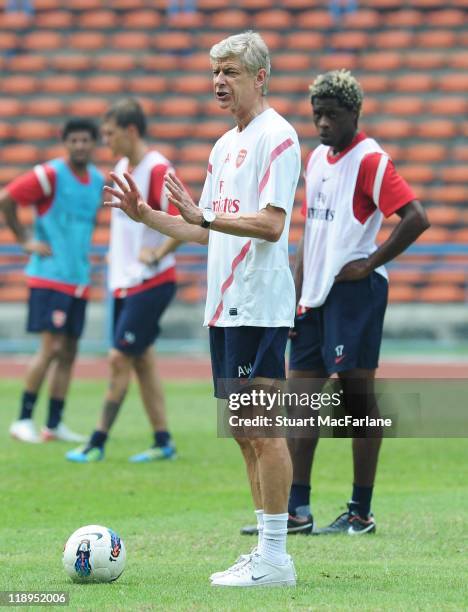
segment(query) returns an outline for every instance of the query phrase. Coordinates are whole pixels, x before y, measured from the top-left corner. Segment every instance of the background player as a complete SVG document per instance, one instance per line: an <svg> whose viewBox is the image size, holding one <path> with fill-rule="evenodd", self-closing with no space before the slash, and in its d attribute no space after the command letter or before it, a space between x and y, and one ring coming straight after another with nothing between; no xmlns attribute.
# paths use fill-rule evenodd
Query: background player
<svg viewBox="0 0 468 612"><path fill-rule="evenodd" d="M58 158L36 166L30 171L14 180L0 192L0 207L4 212L7 223L26 252L32 254L26 270L30 294L28 312L27 331L40 333L40 348L27 370L19 417L10 427L10 434L18 440L35 443L40 441L32 416L41 386L48 371L52 367L49 390L49 409L47 422L41 433L43 440L82 441L83 437L72 432L61 420L78 346L78 340L83 330L90 277L89 255L96 214L102 200L103 176L90 161L97 137L97 127L90 120L74 118L67 122L63 131L63 141L67 154L66 158ZM35 206L34 238L30 236L16 215L16 204Z"/></svg>
<svg viewBox="0 0 468 612"><path fill-rule="evenodd" d="M339 70L317 77L310 89L314 121L321 143L309 157L305 171L306 191L304 235L298 249L295 277L298 305L294 335L291 342L290 377L323 379L336 372L343 388L346 411L357 416L379 414L374 393L374 381L379 356L388 289L387 274L383 266L404 251L430 226L425 211L410 187L397 173L391 160L376 141L357 129L363 96L360 85L348 71ZM354 483L348 509L326 528L316 531L322 534L336 533L363 534L375 531L375 522L370 509L381 439L378 432L355 432L353 443ZM289 511L296 523L310 522L310 475L317 439L298 438L289 441L293 464L293 483L290 496ZM378 247L374 244L383 219L395 213L401 218L388 239Z"/></svg>
<svg viewBox="0 0 468 612"><path fill-rule="evenodd" d="M284 355L289 326L294 317L294 286L288 263L288 235L291 213L300 166L300 150L295 131L289 123L268 106L266 95L270 66L268 49L258 33L247 32L223 40L211 49L214 91L221 108L232 112L237 125L218 140L211 152L205 184L198 208L175 176L169 175L165 181L172 200L183 216L174 218L148 207L130 175L125 174L126 182L114 177L121 190L105 188L120 203L116 205L131 217L177 239L208 243L208 290L204 322L210 329L210 346L216 397L227 397L219 379L235 379L248 370L252 379L284 378ZM262 527L258 547L254 554L244 556L228 570L212 575L212 585L238 587L292 585L296 582L294 566L286 550L287 520L287 498L291 480L291 464L286 442L283 438L238 439L245 459L258 520Z"/></svg>
<svg viewBox="0 0 468 612"><path fill-rule="evenodd" d="M159 333L159 320L174 296L176 289L175 257L171 252L181 243L175 240L166 240L160 233L152 231L142 224L135 224L119 209L112 210L109 256L109 286L114 295L113 312L113 348L109 351L110 379L101 414L96 427L86 446L69 452L66 456L71 461L85 463L101 460L104 455L104 445L125 397L133 370L137 377L142 401L154 432L154 445L149 449L130 458L134 462L150 461L175 458L175 450L168 431L163 390L156 366L156 359L153 344ZM114 155L122 157L114 168L117 175L122 176L124 172L130 172L146 200L153 209L178 214L177 209L169 204L163 188L164 175L173 168L169 161L156 150L150 150L144 139L146 131L146 119L140 104L135 99L124 99L112 106L103 119L102 136Z"/></svg>

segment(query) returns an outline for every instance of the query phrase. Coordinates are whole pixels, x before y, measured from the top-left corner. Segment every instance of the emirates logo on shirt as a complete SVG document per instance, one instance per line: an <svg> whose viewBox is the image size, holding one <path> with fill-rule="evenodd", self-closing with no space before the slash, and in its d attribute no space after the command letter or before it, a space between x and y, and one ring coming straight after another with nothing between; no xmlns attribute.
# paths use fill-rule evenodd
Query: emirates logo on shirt
<svg viewBox="0 0 468 612"><path fill-rule="evenodd" d="M238 153L236 160L236 168L238 168L241 166L245 159L247 154L247 150L245 149L241 149Z"/></svg>

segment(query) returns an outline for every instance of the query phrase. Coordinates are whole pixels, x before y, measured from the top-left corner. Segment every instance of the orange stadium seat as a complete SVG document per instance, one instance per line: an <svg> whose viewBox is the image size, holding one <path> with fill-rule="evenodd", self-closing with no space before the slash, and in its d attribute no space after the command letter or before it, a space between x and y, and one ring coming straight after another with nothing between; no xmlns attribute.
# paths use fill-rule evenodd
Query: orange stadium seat
<svg viewBox="0 0 468 612"><path fill-rule="evenodd" d="M0 39L0 51L4 51L9 52L16 49L21 45L21 41L20 37L13 33L9 32L2 32Z"/></svg>
<svg viewBox="0 0 468 612"><path fill-rule="evenodd" d="M18 176L23 172L23 168L9 165L7 166L0 167L0 185L4 186L5 185L14 179Z"/></svg>
<svg viewBox="0 0 468 612"><path fill-rule="evenodd" d="M126 29L135 29L152 30L161 26L162 20L158 11L149 9L147 10L135 10L125 14L122 20L122 26Z"/></svg>
<svg viewBox="0 0 468 612"><path fill-rule="evenodd" d="M180 162L197 163L204 164L206 169L207 164L212 147L212 144L201 143L189 144L180 149L179 158Z"/></svg>
<svg viewBox="0 0 468 612"><path fill-rule="evenodd" d="M63 0L34 0L34 7L36 12L57 10L61 8L63 4Z"/></svg>
<svg viewBox="0 0 468 612"><path fill-rule="evenodd" d="M420 138L443 139L447 139L452 138L457 135L457 124L451 120L445 119L432 119L428 121L425 121L417 126L416 133Z"/></svg>
<svg viewBox="0 0 468 612"><path fill-rule="evenodd" d="M171 78L171 90L176 92L190 95L195 94L211 94L213 86L212 84L212 80L208 72L197 76L188 75L188 76L183 75Z"/></svg>
<svg viewBox="0 0 468 612"><path fill-rule="evenodd" d="M8 63L8 70L13 73L20 72L32 72L37 73L46 70L47 66L47 60L45 56L38 54L22 54L11 57Z"/></svg>
<svg viewBox="0 0 468 612"><path fill-rule="evenodd" d="M441 169L441 177L444 182L449 183L458 183L462 184L467 182L468 174L468 163L465 165L450 166Z"/></svg>
<svg viewBox="0 0 468 612"><path fill-rule="evenodd" d="M4 70L5 69L6 61L4 57L2 56L0 56L0 70Z"/></svg>
<svg viewBox="0 0 468 612"><path fill-rule="evenodd" d="M109 36L108 46L111 48L122 50L142 50L146 51L151 47L152 39L147 32L136 31L119 31Z"/></svg>
<svg viewBox="0 0 468 612"><path fill-rule="evenodd" d="M0 81L0 91L3 93L13 95L21 95L33 93L37 91L38 81L36 77L28 75L23 75L19 76L5 76Z"/></svg>
<svg viewBox="0 0 468 612"><path fill-rule="evenodd" d="M393 97L384 101L381 108L381 112L389 114L406 116L409 115L418 115L423 112L424 104L424 100L420 97L413 96L409 97Z"/></svg>
<svg viewBox="0 0 468 612"><path fill-rule="evenodd" d="M102 116L105 113L109 106L109 102L104 98L90 97L80 97L71 101L68 105L68 113L73 116L82 116L98 118Z"/></svg>
<svg viewBox="0 0 468 612"><path fill-rule="evenodd" d="M444 74L439 77L438 81L438 85L441 91L454 92L468 92L468 72L460 72L458 73L454 73Z"/></svg>
<svg viewBox="0 0 468 612"><path fill-rule="evenodd" d="M271 0L239 0L239 6L240 6L248 10L254 10L254 11L271 8Z"/></svg>
<svg viewBox="0 0 468 612"><path fill-rule="evenodd" d="M90 70L92 67L92 58L86 54L78 54L77 53L64 55L60 54L55 56L50 59L51 66L56 70L67 72L84 72Z"/></svg>
<svg viewBox="0 0 468 612"><path fill-rule="evenodd" d="M379 113L381 109L380 106L380 102L378 98L368 97L364 97L362 108L362 115L370 115Z"/></svg>
<svg viewBox="0 0 468 612"><path fill-rule="evenodd" d="M402 157L402 147L395 143L387 142L382 141L381 144L384 149L393 161L401 161Z"/></svg>
<svg viewBox="0 0 468 612"><path fill-rule="evenodd" d="M55 138L59 135L57 127L46 121L28 120L24 120L15 125L15 134L16 140L26 142L38 140L47 140Z"/></svg>
<svg viewBox="0 0 468 612"><path fill-rule="evenodd" d="M203 101L202 106L203 112L206 117L226 117L226 111L221 109L217 100L212 97L208 99Z"/></svg>
<svg viewBox="0 0 468 612"><path fill-rule="evenodd" d="M225 9L226 4L224 0L198 0L197 5L199 9L205 11L220 10Z"/></svg>
<svg viewBox="0 0 468 612"><path fill-rule="evenodd" d="M390 283L404 283L413 284L420 283L424 282L425 278L425 272L418 268L404 268L400 269L391 269L389 272L389 277Z"/></svg>
<svg viewBox="0 0 468 612"><path fill-rule="evenodd" d="M13 126L9 123L1 121L0 124L0 139L2 140L6 140L10 138L13 132Z"/></svg>
<svg viewBox="0 0 468 612"><path fill-rule="evenodd" d="M442 49L456 46L456 36L454 31L450 30L426 30L420 32L415 35L415 46L429 49L442 48Z"/></svg>
<svg viewBox="0 0 468 612"><path fill-rule="evenodd" d="M200 12L190 11L192 12L181 12L171 15L167 16L167 24L169 28L188 30L197 30L202 28L205 24L205 15Z"/></svg>
<svg viewBox="0 0 468 612"><path fill-rule="evenodd" d="M115 161L112 154L111 150L105 146L97 147L94 152L93 156L94 160L97 164L111 164Z"/></svg>
<svg viewBox="0 0 468 612"><path fill-rule="evenodd" d="M322 33L316 32L299 32L292 33L287 33L284 38L284 47L287 49L295 49L305 51L317 50L320 51L324 49L325 39Z"/></svg>
<svg viewBox="0 0 468 612"><path fill-rule="evenodd" d="M403 30L390 30L388 31L380 32L373 35L372 42L373 46L377 49L400 49L411 48L413 41L413 36L412 32Z"/></svg>
<svg viewBox="0 0 468 612"><path fill-rule="evenodd" d="M69 74L63 74L58 77L55 75L44 77L41 81L41 87L42 91L50 93L67 94L76 93L80 91L80 81L76 76Z"/></svg>
<svg viewBox="0 0 468 612"><path fill-rule="evenodd" d="M178 164L177 171L178 175L184 184L204 183L207 171L206 167L206 163L202 164Z"/></svg>
<svg viewBox="0 0 468 612"><path fill-rule="evenodd" d="M112 0L112 7L116 10L124 10L129 11L139 9L143 9L148 5L147 0ZM154 1L152 4L154 8L164 8L158 6L158 2Z"/></svg>
<svg viewBox="0 0 468 612"><path fill-rule="evenodd" d="M339 69L346 68L350 70L355 70L357 63L357 59L355 54L349 53L334 53L327 55L321 55L318 59L318 63L320 70L326 71Z"/></svg>
<svg viewBox="0 0 468 612"><path fill-rule="evenodd" d="M227 28L239 29L240 30L247 27L250 22L247 13L238 9L228 9L226 10L218 11L209 18L210 27L214 29Z"/></svg>
<svg viewBox="0 0 468 612"><path fill-rule="evenodd" d="M9 11L0 13L0 30L8 30L19 31L27 28L31 26L32 17L23 11Z"/></svg>
<svg viewBox="0 0 468 612"><path fill-rule="evenodd" d="M79 32L73 32L68 34L66 47L73 50L101 50L107 48L107 38L102 32L83 31Z"/></svg>
<svg viewBox="0 0 468 612"><path fill-rule="evenodd" d="M466 49L463 51L457 51L447 54L447 63L450 68L455 69L464 70L468 70L468 52Z"/></svg>
<svg viewBox="0 0 468 612"><path fill-rule="evenodd" d="M404 156L405 160L412 163L417 162L425 163L442 162L446 160L447 156L447 147L441 144L428 141L428 142L421 144L411 144L406 147Z"/></svg>
<svg viewBox="0 0 468 612"><path fill-rule="evenodd" d="M343 16L341 25L349 29L355 28L356 29L375 29L379 27L381 23L381 18L378 11L369 9L358 9L358 10L348 13ZM385 16L385 24L387 23Z"/></svg>
<svg viewBox="0 0 468 612"><path fill-rule="evenodd" d="M425 23L428 25L438 27L452 27L456 28L463 24L466 19L466 15L462 10L454 9L447 9L443 10L439 10L428 13L425 17Z"/></svg>
<svg viewBox="0 0 468 612"><path fill-rule="evenodd" d="M285 8L292 10L302 10L304 7L304 0L282 0L281 4ZM309 0L307 4L310 6L314 6L318 8L322 7L323 3L322 0Z"/></svg>
<svg viewBox="0 0 468 612"><path fill-rule="evenodd" d="M264 40L268 47L270 52L278 51L284 48L282 35L277 31L262 31L261 34Z"/></svg>
<svg viewBox="0 0 468 612"><path fill-rule="evenodd" d="M399 284L389 283L389 302L412 302L417 301L418 291L416 288L403 284Z"/></svg>
<svg viewBox="0 0 468 612"><path fill-rule="evenodd" d="M311 79L307 76L299 76L292 75L288 76L276 76L271 81L269 85L269 90L272 93L291 94L296 93L300 93L307 95L309 86Z"/></svg>
<svg viewBox="0 0 468 612"><path fill-rule="evenodd" d="M401 9L403 10L394 11L387 13L384 21L386 26L396 28L414 28L423 24L423 17L420 11L409 9Z"/></svg>
<svg viewBox="0 0 468 612"><path fill-rule="evenodd" d="M312 61L311 57L306 54L300 53L289 53L275 53L272 58L272 64L274 71L284 71L288 72L293 71L309 71L311 68Z"/></svg>
<svg viewBox="0 0 468 612"><path fill-rule="evenodd" d="M178 56L170 54L161 54L157 54L145 55L140 58L140 64L143 69L152 72L167 72L174 71L179 69L180 59Z"/></svg>
<svg viewBox="0 0 468 612"><path fill-rule="evenodd" d="M427 302L435 302L439 303L444 302L461 302L465 301L465 292L462 288L446 283L444 284L438 284L426 287L420 289L419 296L420 301Z"/></svg>
<svg viewBox="0 0 468 612"><path fill-rule="evenodd" d="M404 178L410 183L421 183L430 182L435 179L435 172L433 167L429 165L406 165L404 166L399 166L399 171Z"/></svg>
<svg viewBox="0 0 468 612"><path fill-rule="evenodd" d="M360 50L369 48L370 43L368 34L364 31L343 31L338 33L331 35L328 40L329 45L334 49L343 50Z"/></svg>
<svg viewBox="0 0 468 612"><path fill-rule="evenodd" d="M377 138L385 138L401 139L408 138L413 135L413 123L410 121L402 119L387 119L385 120L379 121L369 126L368 130L371 135Z"/></svg>
<svg viewBox="0 0 468 612"><path fill-rule="evenodd" d="M428 189L428 198L437 203L446 203L465 204L468 199L468 187L465 185L446 185L442 187L432 187Z"/></svg>
<svg viewBox="0 0 468 612"><path fill-rule="evenodd" d="M110 10L89 10L80 14L77 20L78 29L113 29L117 27L118 21L116 13Z"/></svg>
<svg viewBox="0 0 468 612"><path fill-rule="evenodd" d="M329 11L323 10L308 10L298 14L296 20L296 27L300 30L321 31L334 27L333 19ZM304 4L300 7L304 9Z"/></svg>
<svg viewBox="0 0 468 612"><path fill-rule="evenodd" d="M193 132L194 126L193 122L171 121L172 122L167 121L165 122L151 122L148 127L148 132L151 137L157 140L172 140L187 139L191 137Z"/></svg>
<svg viewBox="0 0 468 612"><path fill-rule="evenodd" d="M212 46L228 36L232 33L228 31L217 31L205 30L207 31L198 32L196 35L196 41L193 48L201 50L206 49L207 53Z"/></svg>
<svg viewBox="0 0 468 612"><path fill-rule="evenodd" d="M311 120L307 121L294 121L292 122L299 136L299 140L305 140L317 137L316 129L314 125Z"/></svg>
<svg viewBox="0 0 468 612"><path fill-rule="evenodd" d="M165 77L153 75L141 75L130 78L127 83L127 87L130 92L147 94L154 93L165 93L167 90L167 80Z"/></svg>
<svg viewBox="0 0 468 612"><path fill-rule="evenodd" d="M23 103L19 100L11 97L6 97L4 98L0 98L0 118L15 117L21 115L23 107Z"/></svg>
<svg viewBox="0 0 468 612"><path fill-rule="evenodd" d="M64 45L63 34L50 30L48 31L34 31L24 35L22 42L22 47L30 51L33 50L41 51L48 50L63 49Z"/></svg>
<svg viewBox="0 0 468 612"><path fill-rule="evenodd" d="M457 207L443 206L432 206L426 210L431 224L440 225L455 225L460 223L460 212Z"/></svg>
<svg viewBox="0 0 468 612"><path fill-rule="evenodd" d="M144 111L146 115L150 116L155 114L157 110L157 105L154 99L153 98L138 96L137 98Z"/></svg>
<svg viewBox="0 0 468 612"><path fill-rule="evenodd" d="M127 72L136 68L136 58L134 54L124 53L119 54L115 53L107 53L96 57L95 66L96 70L107 72Z"/></svg>
<svg viewBox="0 0 468 612"><path fill-rule="evenodd" d="M454 160L461 161L468 161L468 147L465 143L464 145L455 145L452 150L452 157ZM1 114L1 101L0 103L0 116Z"/></svg>
<svg viewBox="0 0 468 612"><path fill-rule="evenodd" d="M387 52L365 52L359 59L359 68L363 70L374 71L390 71L399 69L402 64L402 53L389 51Z"/></svg>
<svg viewBox="0 0 468 612"><path fill-rule="evenodd" d="M63 30L70 29L73 25L74 17L72 12L64 10L57 11L53 11L39 12L35 17L34 21L36 27L43 29L58 29Z"/></svg>
<svg viewBox="0 0 468 612"><path fill-rule="evenodd" d="M432 99L427 102L429 112L434 115L453 115L462 116L466 113L468 106L467 100L463 97L446 96L441 98Z"/></svg>
<svg viewBox="0 0 468 612"><path fill-rule="evenodd" d="M254 15L252 21L255 29L261 30L265 29L278 30L284 30L288 29L292 26L293 20L291 13L285 10L277 9L269 9L271 10L261 11Z"/></svg>
<svg viewBox="0 0 468 612"><path fill-rule="evenodd" d="M176 97L172 97L172 96L161 101L158 106L158 115L165 116L193 117L199 114L199 105L198 100L192 98Z"/></svg>
<svg viewBox="0 0 468 612"><path fill-rule="evenodd" d="M230 122L218 120L213 120L209 121L206 121L195 125L193 131L193 135L195 138L206 139L213 141L221 136L225 132L233 127L232 123Z"/></svg>
<svg viewBox="0 0 468 612"><path fill-rule="evenodd" d="M39 157L38 147L30 144L15 144L13 145L5 145L0 150L0 158L4 163L13 164L36 164Z"/></svg>
<svg viewBox="0 0 468 612"><path fill-rule="evenodd" d="M362 86L363 90L367 93L383 93L389 91L389 77L384 74L364 74L359 77L359 81Z"/></svg>
<svg viewBox="0 0 468 612"><path fill-rule="evenodd" d="M180 59L181 68L185 71L190 72L198 72L207 73L211 74L211 66L209 56L207 52L204 51L191 54Z"/></svg>
<svg viewBox="0 0 468 612"><path fill-rule="evenodd" d="M194 41L192 34L188 32L174 31L165 31L167 32L162 32L152 38L151 42L154 47L164 52L175 51L191 51L195 48Z"/></svg>
<svg viewBox="0 0 468 612"><path fill-rule="evenodd" d="M433 270L428 272L427 276L430 283L437 284L444 284L449 282L455 284L464 284L467 278L466 272L464 270L456 269L442 269L438 270Z"/></svg>
<svg viewBox="0 0 468 612"><path fill-rule="evenodd" d="M429 70L443 68L446 63L446 53L444 52L412 51L411 53L408 53L405 59L405 63L408 68L416 70Z"/></svg>
<svg viewBox="0 0 468 612"><path fill-rule="evenodd" d="M42 156L44 160L48 160L65 156L66 152L64 146L61 144L56 144L51 146L44 148L42 152L43 154Z"/></svg>
<svg viewBox="0 0 468 612"><path fill-rule="evenodd" d="M296 103L286 96L269 96L269 104L280 114L284 116L291 114L295 114Z"/></svg>
<svg viewBox="0 0 468 612"><path fill-rule="evenodd" d="M81 91L90 93L91 94L121 94L125 92L125 80L121 77L116 75L100 74L100 75L87 78L81 81Z"/></svg>
<svg viewBox="0 0 468 612"><path fill-rule="evenodd" d="M409 73L396 76L393 80L393 86L396 91L409 92L428 92L432 90L434 85L434 80L431 74L427 73Z"/></svg>
<svg viewBox="0 0 468 612"><path fill-rule="evenodd" d="M77 11L90 11L97 10L101 9L103 4L102 0L67 0L68 8L73 9Z"/></svg>
<svg viewBox="0 0 468 612"><path fill-rule="evenodd" d="M464 244L468 244L468 227L467 229L466 227L461 229L455 230L451 232L451 241L455 243Z"/></svg>

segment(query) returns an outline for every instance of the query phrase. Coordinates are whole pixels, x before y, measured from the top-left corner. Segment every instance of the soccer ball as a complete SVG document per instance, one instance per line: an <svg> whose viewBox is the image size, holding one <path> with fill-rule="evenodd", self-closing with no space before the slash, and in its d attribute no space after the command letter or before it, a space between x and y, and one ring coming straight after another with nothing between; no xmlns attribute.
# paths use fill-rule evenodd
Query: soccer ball
<svg viewBox="0 0 468 612"><path fill-rule="evenodd" d="M63 565L66 572L73 581L86 583L91 582L108 582L115 581L123 572L125 566L126 554L124 543L116 533L110 529L100 525L87 525L77 530L70 536L65 545L63 555Z"/></svg>

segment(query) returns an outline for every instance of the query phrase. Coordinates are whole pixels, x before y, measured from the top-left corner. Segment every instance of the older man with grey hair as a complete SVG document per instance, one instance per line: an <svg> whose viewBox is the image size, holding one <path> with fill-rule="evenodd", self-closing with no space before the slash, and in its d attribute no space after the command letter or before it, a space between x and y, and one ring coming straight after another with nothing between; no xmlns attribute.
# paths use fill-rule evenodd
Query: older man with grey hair
<svg viewBox="0 0 468 612"><path fill-rule="evenodd" d="M294 196L300 170L300 150L296 133L292 126L267 104L266 94L270 70L269 50L258 33L246 32L228 38L213 46L210 53L213 72L214 93L220 107L232 113L237 124L215 143L209 158L207 175L199 204L195 204L179 180L172 174L167 174L166 183L169 199L181 211L178 218L152 209L142 198L130 174L112 176L120 189L105 188L111 200L107 204L121 209L132 218L176 239L208 244L208 288L204 323L209 328L215 397L228 398L228 388L223 381L244 378L263 385L285 377L285 350L289 329L294 321L295 291L288 258L288 235ZM257 519L259 535L258 545L251 554L242 556L229 569L211 575L212 586L295 586L296 575L292 559L286 552L288 494L291 483L291 462L285 438L248 436L237 438L246 463Z"/></svg>

